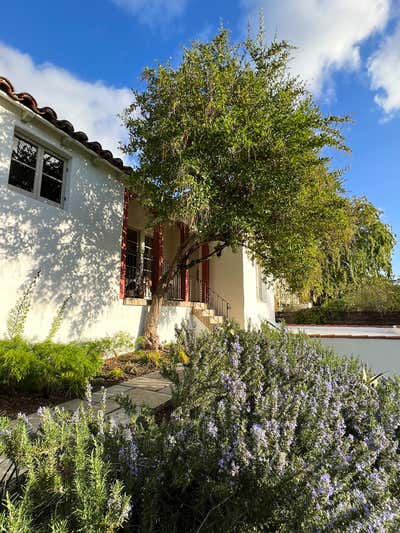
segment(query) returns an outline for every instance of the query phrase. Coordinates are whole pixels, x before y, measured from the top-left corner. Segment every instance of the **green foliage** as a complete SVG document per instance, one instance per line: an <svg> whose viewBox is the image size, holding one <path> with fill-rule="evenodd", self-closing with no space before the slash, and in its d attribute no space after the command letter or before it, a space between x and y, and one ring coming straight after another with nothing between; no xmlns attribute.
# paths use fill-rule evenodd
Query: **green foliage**
<svg viewBox="0 0 400 533"><path fill-rule="evenodd" d="M143 91L134 91L134 102L123 117L130 136L124 152L136 157L138 164L127 183L151 214L150 224L169 224L180 220L186 224L188 233L168 276L178 269L187 267L194 251L205 242L217 243L211 253L220 253L227 246L235 247L245 245L263 268L265 275L286 279L292 288L301 288L316 271L320 260L319 252L323 243L341 247L345 229L350 224L339 172L330 172L325 148L346 150L341 128L346 118L324 115L298 78L291 76L288 67L291 49L288 43L275 41L266 46L263 34L235 45L230 42L229 32L222 28L209 43L196 42L184 49L182 62L176 68L169 63L144 70L143 79L146 85Z"/></svg>
<svg viewBox="0 0 400 533"><path fill-rule="evenodd" d="M347 227L340 246L335 246L336 233L341 227L332 228L333 234L328 234L328 241L323 241L320 250L320 261L317 267L314 280L310 278L308 288L312 290L314 296L335 297L349 290L356 290L360 284L375 282L384 276L390 278L392 271L391 259L394 246L396 241L390 227L380 219L382 212L373 206L365 197L348 199L347 214Z"/></svg>
<svg viewBox="0 0 400 533"><path fill-rule="evenodd" d="M108 377L109 377L112 379L120 379L124 377L124 373L122 369L120 368L112 368L108 373Z"/></svg>
<svg viewBox="0 0 400 533"><path fill-rule="evenodd" d="M81 395L88 380L98 372L101 366L101 356L96 343L76 343L62 344L49 341L38 343L32 343L17 337L10 340L0 340L0 384L3 391L17 392L18 391L39 393L44 394L55 393L71 395Z"/></svg>
<svg viewBox="0 0 400 533"><path fill-rule="evenodd" d="M195 339L189 331L181 330L176 346L171 346L169 359L174 363L165 374L175 382L172 415L159 423L143 408L138 415L126 398L121 401L132 416L128 425L119 427L104 417L104 408L79 410L72 415L58 410L52 416L48 410L42 411L39 431L33 435L22 416L14 428L0 421L0 451L12 460L19 470L19 498L5 501L0 519L5 528L15 519L21 531L46 533L50 531L139 531L143 533L204 531L233 533L289 531L309 532L314 531L398 531L400 527L399 455L400 415L400 383L398 379L373 374L356 360L338 356L306 337L263 327L259 330L245 331L231 323ZM177 365L182 349L190 359L182 372ZM128 518L128 498L133 504Z"/></svg>
<svg viewBox="0 0 400 533"><path fill-rule="evenodd" d="M21 296L17 301L15 306L9 313L7 324L7 333L9 338L23 337L26 321L31 305L33 291L40 275L40 271L38 271L30 282L28 282Z"/></svg>
<svg viewBox="0 0 400 533"><path fill-rule="evenodd" d="M16 426L3 429L1 439L5 454L14 460L18 467L19 477L24 473L25 478L23 483L19 488L19 497L13 501L7 496L5 508L0 517L1 531L10 532L48 533L82 531L86 533L111 533L119 530L126 521L130 511L129 498L126 494L122 482L115 478L115 473L111 469L106 452L105 432L111 435L112 429L104 417L104 403L99 410L80 408L73 416L58 409L52 415L49 410L40 410L41 429L33 435L28 424L21 416Z"/></svg>
<svg viewBox="0 0 400 533"><path fill-rule="evenodd" d="M347 291L344 296L345 307L350 311L374 311L383 314L386 312L400 312L400 286L394 284L392 280L384 278L378 278L376 279L367 281Z"/></svg>
<svg viewBox="0 0 400 533"><path fill-rule="evenodd" d="M327 324L339 321L346 322L348 313L361 312L366 312L379 313L382 317L387 313L400 312L400 286L393 283L392 280L382 277L377 277L355 285L350 285L340 298L334 298L326 300L322 305L298 311L295 315L295 322L301 324Z"/></svg>
<svg viewBox="0 0 400 533"><path fill-rule="evenodd" d="M52 341L59 330L63 319L66 307L71 299L72 295L69 295L62 303L59 308L54 318L49 331L48 335L46 339L48 341Z"/></svg>
<svg viewBox="0 0 400 533"><path fill-rule="evenodd" d="M340 321L341 317L344 317L346 312L345 302L341 299L331 299L333 300L328 300L322 305L300 310L295 313L294 322L300 324L328 324Z"/></svg>
<svg viewBox="0 0 400 533"><path fill-rule="evenodd" d="M32 533L32 522L28 506L26 500L22 499L15 504L11 499L9 494L7 492L5 502L5 512L0 515L0 532L5 533Z"/></svg>
<svg viewBox="0 0 400 533"><path fill-rule="evenodd" d="M150 363L154 364L156 368L160 368L162 364L166 359L166 355L164 352L157 350L137 350L135 353L135 358L143 363Z"/></svg>
<svg viewBox="0 0 400 533"><path fill-rule="evenodd" d="M119 331L113 335L90 341L90 345L94 351L95 349L105 357L117 357L120 353L130 351L135 348L135 341L132 336L128 333L123 331Z"/></svg>
<svg viewBox="0 0 400 533"><path fill-rule="evenodd" d="M137 336L135 342L135 348L138 350L142 350L145 348L146 344L146 339L142 336Z"/></svg>

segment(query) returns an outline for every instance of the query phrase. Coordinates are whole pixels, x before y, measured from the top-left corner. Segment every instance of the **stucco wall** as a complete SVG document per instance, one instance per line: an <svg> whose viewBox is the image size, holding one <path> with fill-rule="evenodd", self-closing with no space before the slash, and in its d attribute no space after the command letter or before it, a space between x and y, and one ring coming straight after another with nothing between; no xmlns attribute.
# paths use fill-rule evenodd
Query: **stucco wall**
<svg viewBox="0 0 400 533"><path fill-rule="evenodd" d="M230 316L235 320L243 327L257 327L263 321L268 320L275 323L274 298L274 294L273 287L264 284L262 292L262 300L260 297L257 279L258 274L256 266L248 257L244 249L240 249L233 253L231 247L223 250L221 257L213 256L210 262L210 286L215 290L232 305Z"/></svg>
<svg viewBox="0 0 400 533"><path fill-rule="evenodd" d="M220 257L214 256L210 259L209 275L210 287L216 291L221 296L230 303L231 307L230 313L230 317L236 321L243 327L245 323L244 308L243 262L242 251L233 252L231 248L224 249ZM212 249L212 244L209 248Z"/></svg>
<svg viewBox="0 0 400 533"><path fill-rule="evenodd" d="M8 312L15 304L18 290L40 269L41 275L35 290L32 308L28 318L26 332L29 337L44 338L58 307L68 294L72 295L58 338L64 340L75 338L98 337L124 330L136 335L140 333L146 311L145 307L124 306L119 298L120 258L123 210L123 187L110 175L104 163L93 164L85 153L77 147L67 149L61 145L62 135L36 118L30 124L22 123L12 105L0 99L0 336L4 336ZM8 177L14 131L16 125L28 136L52 149L69 161L65 202L63 209L42 202L10 189L8 185ZM163 340L172 340L174 333L174 325L190 317L190 308L164 308L160 326L160 334Z"/></svg>
<svg viewBox="0 0 400 533"><path fill-rule="evenodd" d="M356 357L369 366L377 373L383 372L389 375L400 374L400 340L394 339L380 339L334 338L319 339L324 346L328 346L336 353L340 355L350 355Z"/></svg>
<svg viewBox="0 0 400 533"><path fill-rule="evenodd" d="M274 295L273 286L263 282L261 278L260 272L257 266L248 256L244 249L242 250L243 260L244 305L244 322L246 327L258 327L262 321L266 320L275 323Z"/></svg>

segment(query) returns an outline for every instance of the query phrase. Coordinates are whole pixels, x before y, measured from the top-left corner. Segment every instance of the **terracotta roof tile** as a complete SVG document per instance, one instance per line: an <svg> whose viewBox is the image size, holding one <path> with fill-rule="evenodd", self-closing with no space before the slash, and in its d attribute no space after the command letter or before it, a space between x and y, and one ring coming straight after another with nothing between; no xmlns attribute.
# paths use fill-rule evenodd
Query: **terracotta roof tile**
<svg viewBox="0 0 400 533"><path fill-rule="evenodd" d="M52 124L65 133L70 136L95 153L100 157L104 159L123 172L128 173L132 170L130 166L125 166L121 158L114 157L111 151L104 149L98 141L89 141L86 133L74 130L74 126L67 120L59 120L55 111L50 106L39 107L34 97L30 94L25 92L15 93L14 88L10 81L6 78L0 76L0 91L6 93L9 97L25 106L38 115Z"/></svg>

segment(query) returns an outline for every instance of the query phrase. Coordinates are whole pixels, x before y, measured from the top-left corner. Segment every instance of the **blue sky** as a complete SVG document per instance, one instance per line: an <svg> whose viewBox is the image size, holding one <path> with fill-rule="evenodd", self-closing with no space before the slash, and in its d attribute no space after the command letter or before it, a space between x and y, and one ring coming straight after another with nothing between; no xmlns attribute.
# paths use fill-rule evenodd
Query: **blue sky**
<svg viewBox="0 0 400 533"><path fill-rule="evenodd" d="M129 88L140 85L139 77L144 66L171 58L176 62L180 56L180 46L196 38L207 39L213 35L221 21L232 30L233 39L245 36L249 22L256 27L259 9L263 8L267 39L276 36L290 40L298 47L291 65L293 71L301 75L326 113L351 115L355 124L346 127L346 135L352 154L336 158L337 165L350 166L345 175L345 186L352 195L365 195L384 212L384 218L400 238L400 4L394 0L202 0L36 0L32 2L5 3L2 7L0 34L0 74L8 77L17 90L31 92L40 105L53 105L60 117L70 120L76 128L86 131L93 140L100 140L104 146L117 151L118 142L125 134L116 116L131 100ZM400 276L400 246L397 246L394 258L394 272Z"/></svg>

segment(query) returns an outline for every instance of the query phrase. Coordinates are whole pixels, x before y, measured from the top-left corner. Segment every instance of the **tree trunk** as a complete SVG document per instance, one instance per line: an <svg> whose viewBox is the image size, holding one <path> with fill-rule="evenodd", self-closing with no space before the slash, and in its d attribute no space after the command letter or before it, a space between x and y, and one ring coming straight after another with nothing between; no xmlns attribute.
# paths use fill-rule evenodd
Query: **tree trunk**
<svg viewBox="0 0 400 533"><path fill-rule="evenodd" d="M175 275L180 271L177 266L182 263L182 261L186 263L189 256L201 246L202 242L194 244L188 239L185 243L180 246L168 270L163 275L159 281L157 286L154 291L150 308L146 320L144 334L146 348L155 349L155 350L159 348L160 344L158 333L158 326L161 308L162 307L165 295Z"/></svg>
<svg viewBox="0 0 400 533"><path fill-rule="evenodd" d="M152 301L150 307L146 320L144 336L146 343L146 348L154 349L157 350L160 345L160 340L158 334L158 325L161 308L163 303L164 297L157 289L152 297Z"/></svg>

